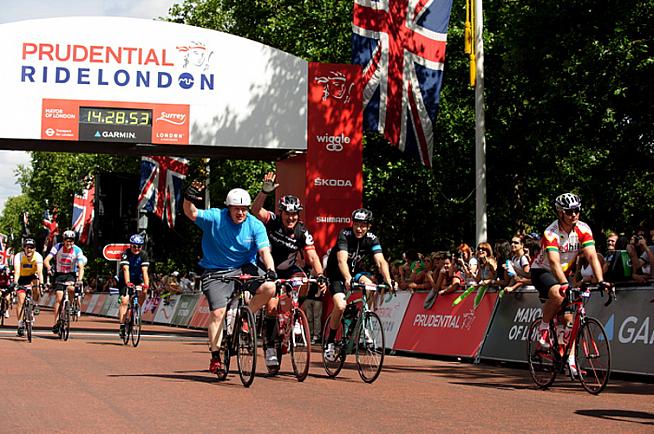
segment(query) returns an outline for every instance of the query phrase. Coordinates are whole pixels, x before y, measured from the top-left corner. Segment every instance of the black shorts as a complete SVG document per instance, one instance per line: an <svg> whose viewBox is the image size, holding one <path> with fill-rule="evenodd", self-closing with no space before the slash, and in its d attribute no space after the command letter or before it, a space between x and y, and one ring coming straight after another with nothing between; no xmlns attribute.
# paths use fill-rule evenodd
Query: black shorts
<svg viewBox="0 0 654 434"><path fill-rule="evenodd" d="M29 285L33 283L37 278L37 276L35 275L31 275L29 276L20 276L18 281L18 285L22 286L25 285Z"/></svg>
<svg viewBox="0 0 654 434"><path fill-rule="evenodd" d="M55 291L62 291L67 287L66 282L76 282L77 277L75 272L70 273L55 273L53 280L54 280L53 284Z"/></svg>
<svg viewBox="0 0 654 434"><path fill-rule="evenodd" d="M533 286L536 288L539 294L539 298L544 301L549 298L549 291L551 287L560 284L559 280L557 279L551 271L545 269L533 268L531 270L531 278Z"/></svg>
<svg viewBox="0 0 654 434"><path fill-rule="evenodd" d="M130 288L125 285L126 284L121 283L119 287L119 296L122 297L127 296L131 296L134 292L135 291L134 287ZM135 282L135 285L143 285L140 283L136 284Z"/></svg>
<svg viewBox="0 0 654 434"><path fill-rule="evenodd" d="M239 269L223 270L206 270L203 274L201 279L203 292L207 300L211 311L225 307L231 298L234 291L235 282L223 282L214 278L216 276L237 276L243 273L255 276L265 276L264 271L255 266L245 266ZM246 284L244 290L249 292L254 295L261 283L257 281L251 281Z"/></svg>

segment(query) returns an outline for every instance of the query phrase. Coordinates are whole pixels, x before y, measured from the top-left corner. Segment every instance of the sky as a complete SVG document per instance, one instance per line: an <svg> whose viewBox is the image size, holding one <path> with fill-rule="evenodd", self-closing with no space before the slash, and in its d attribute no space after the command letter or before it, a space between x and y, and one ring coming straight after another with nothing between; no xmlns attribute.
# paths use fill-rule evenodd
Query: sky
<svg viewBox="0 0 654 434"><path fill-rule="evenodd" d="M169 8L175 4L181 4L184 0L44 0L0 0L0 24L10 22L30 19L71 16L118 16L150 19L167 16ZM4 209L7 198L21 194L20 187L16 182L16 170L19 164L28 165L30 160L28 153L17 151L0 151L0 214Z"/></svg>

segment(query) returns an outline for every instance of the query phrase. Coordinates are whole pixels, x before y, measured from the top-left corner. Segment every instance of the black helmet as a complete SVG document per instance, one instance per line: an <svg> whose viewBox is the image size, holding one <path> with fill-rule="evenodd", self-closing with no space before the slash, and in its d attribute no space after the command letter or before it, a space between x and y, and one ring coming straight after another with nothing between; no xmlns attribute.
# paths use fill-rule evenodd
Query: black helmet
<svg viewBox="0 0 654 434"><path fill-rule="evenodd" d="M572 193L565 193L560 195L555 199L554 204L557 211L561 211L571 209L581 209L581 201L580 197Z"/></svg>
<svg viewBox="0 0 654 434"><path fill-rule="evenodd" d="M30 246L35 247L35 240L32 238L24 238L22 244L23 247Z"/></svg>
<svg viewBox="0 0 654 434"><path fill-rule="evenodd" d="M279 211L285 211L291 213L296 213L300 212L303 208L300 201L298 197L291 195L285 195L280 198L279 203Z"/></svg>
<svg viewBox="0 0 654 434"><path fill-rule="evenodd" d="M372 223L373 218L373 214L370 210L363 208L362 208L355 210L352 214L352 220L357 222Z"/></svg>

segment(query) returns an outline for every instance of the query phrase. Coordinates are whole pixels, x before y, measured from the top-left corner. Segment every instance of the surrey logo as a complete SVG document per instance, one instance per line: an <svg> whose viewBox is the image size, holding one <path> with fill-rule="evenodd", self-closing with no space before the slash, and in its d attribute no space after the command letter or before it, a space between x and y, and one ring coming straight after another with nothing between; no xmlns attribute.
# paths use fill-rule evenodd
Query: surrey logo
<svg viewBox="0 0 654 434"><path fill-rule="evenodd" d="M314 81L323 86L323 94L322 99L324 102L327 98L331 97L345 103L349 103L351 93L354 83L348 83L347 79L343 73L336 71L331 71L328 76L315 77Z"/></svg>

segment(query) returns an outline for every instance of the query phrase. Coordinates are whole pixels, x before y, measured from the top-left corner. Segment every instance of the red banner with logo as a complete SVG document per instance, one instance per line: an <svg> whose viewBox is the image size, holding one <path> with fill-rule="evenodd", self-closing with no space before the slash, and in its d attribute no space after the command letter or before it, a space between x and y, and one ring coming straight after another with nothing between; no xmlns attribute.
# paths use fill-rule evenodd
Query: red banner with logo
<svg viewBox="0 0 654 434"><path fill-rule="evenodd" d="M412 296L394 345L394 349L426 354L474 357L477 353L484 338L497 298L497 293L487 293L476 308L474 307L475 291L453 308L452 303L461 293L456 293L439 296L432 308L428 310L423 307L427 293L417 293Z"/></svg>
<svg viewBox="0 0 654 434"><path fill-rule="evenodd" d="M309 63L308 96L307 158L306 163L306 224L315 239L315 244L319 255L323 255L333 244L339 230L351 224L351 212L361 206L363 185L362 168L362 105L361 68L357 65Z"/></svg>

